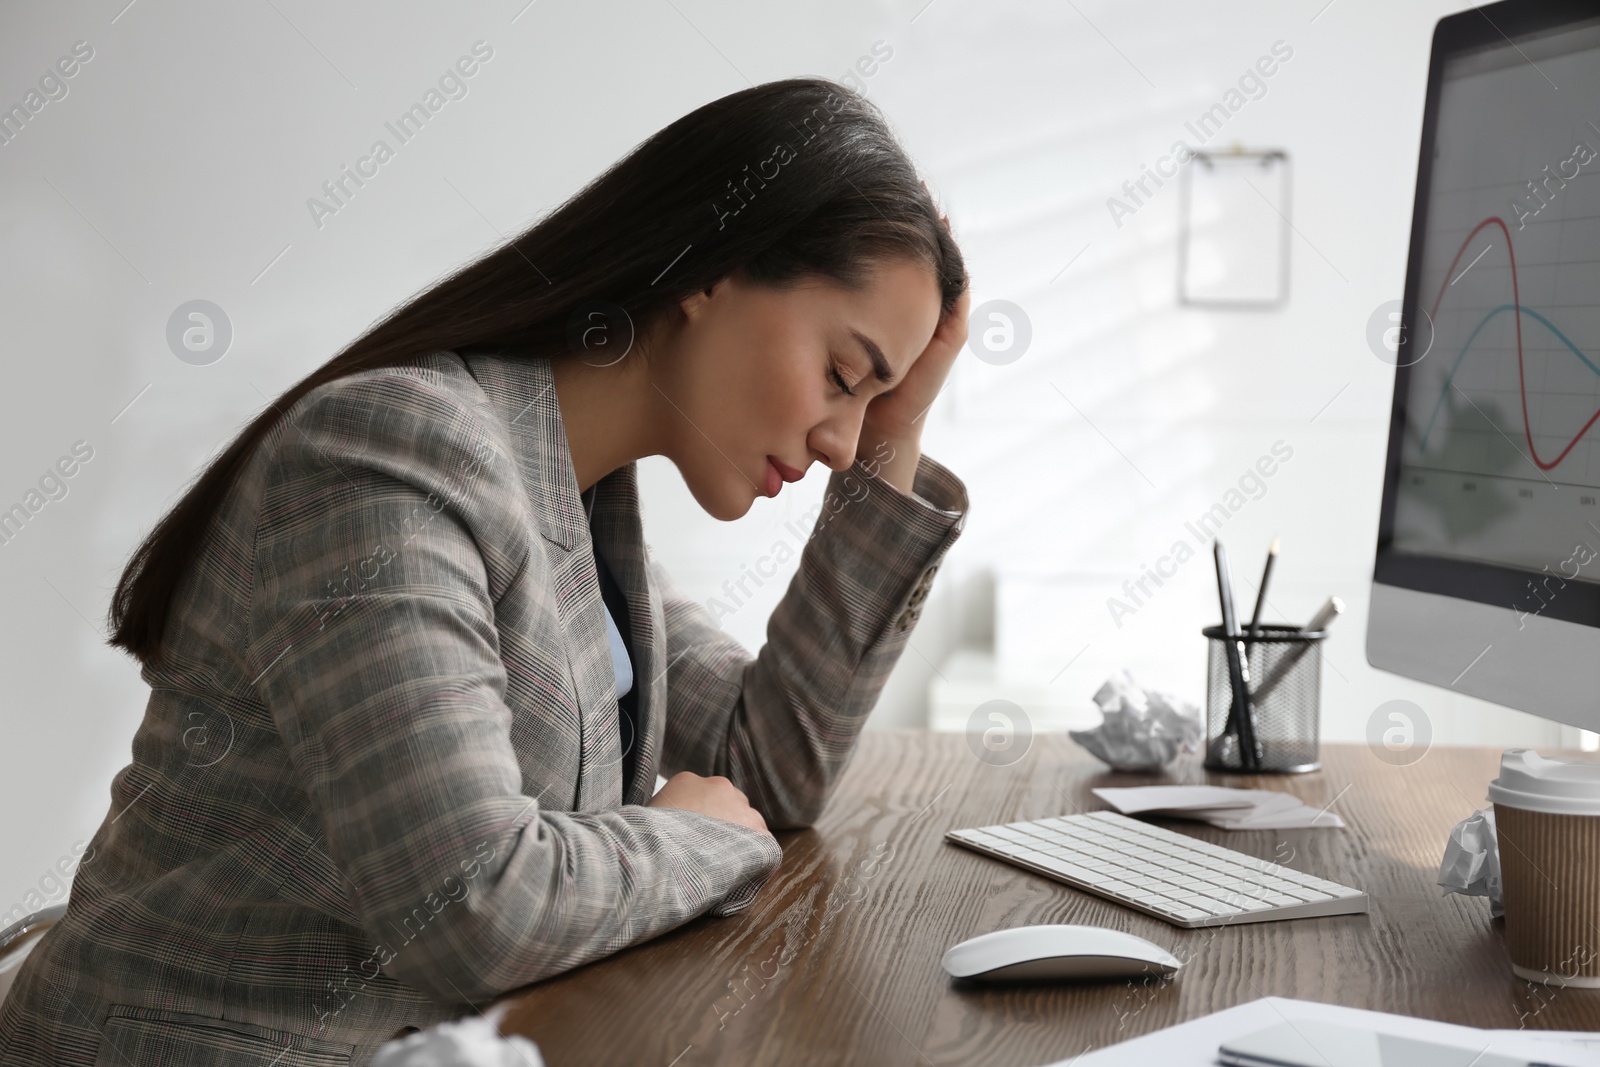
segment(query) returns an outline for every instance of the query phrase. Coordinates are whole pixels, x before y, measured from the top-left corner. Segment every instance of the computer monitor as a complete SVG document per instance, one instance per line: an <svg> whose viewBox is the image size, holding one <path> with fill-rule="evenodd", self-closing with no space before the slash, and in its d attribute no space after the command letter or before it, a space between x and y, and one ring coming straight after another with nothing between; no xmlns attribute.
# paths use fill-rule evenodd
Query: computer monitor
<svg viewBox="0 0 1600 1067"><path fill-rule="evenodd" d="M1436 26L1430 61L1406 282L1387 337L1396 375L1367 637L1371 665L1576 727L1600 730L1600 7L1591 2L1507 1L1445 17Z"/></svg>

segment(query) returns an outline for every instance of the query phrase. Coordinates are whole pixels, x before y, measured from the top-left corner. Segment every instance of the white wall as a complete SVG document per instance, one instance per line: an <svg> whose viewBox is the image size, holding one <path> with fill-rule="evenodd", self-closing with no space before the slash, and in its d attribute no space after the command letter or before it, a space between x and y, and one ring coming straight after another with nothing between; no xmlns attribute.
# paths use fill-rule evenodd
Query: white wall
<svg viewBox="0 0 1600 1067"><path fill-rule="evenodd" d="M1550 741L1532 721L1371 672L1361 642L1392 372L1363 343L1367 313L1400 290L1429 36L1446 3L1179 3L855 2L411 3L94 3L8 5L0 20L0 103L9 106L80 39L95 53L0 157L0 310L7 332L0 439L0 504L20 500L50 463L84 440L94 456L0 553L0 660L7 773L0 777L0 908L9 909L100 823L148 694L132 662L103 645L106 599L127 555L204 461L265 403L408 295L540 216L642 138L697 105L750 83L807 72L838 77L882 40L894 53L868 81L948 209L973 273L976 302L1002 297L1024 307L1034 326L1032 350L1006 367L965 359L935 413L926 448L966 478L974 510L873 725L922 723L928 685L954 646L994 632L1005 681L1041 681L1080 701L1118 664L1198 695L1203 661L1196 629L1216 615L1202 558L1118 629L1103 599L1162 550L1277 438L1291 443L1295 456L1225 531L1245 589L1272 534L1284 538L1271 615L1302 620L1330 592L1352 605L1328 650L1328 735L1357 738L1371 709L1397 695L1422 703L1445 740ZM1178 310L1173 297L1176 189L1168 187L1117 228L1104 204L1278 38L1295 49L1266 92L1229 120L1224 139L1288 149L1295 161L1293 291L1287 309L1266 315ZM644 462L651 541L694 595L709 596L770 547L821 492L817 475L729 526L700 514L664 460ZM478 39L495 50L468 86L337 215L315 224L305 202ZM172 310L195 297L220 304L236 331L227 357L207 367L180 362L163 336ZM754 648L787 574L726 623ZM1001 571L992 621L984 592L989 568Z"/></svg>

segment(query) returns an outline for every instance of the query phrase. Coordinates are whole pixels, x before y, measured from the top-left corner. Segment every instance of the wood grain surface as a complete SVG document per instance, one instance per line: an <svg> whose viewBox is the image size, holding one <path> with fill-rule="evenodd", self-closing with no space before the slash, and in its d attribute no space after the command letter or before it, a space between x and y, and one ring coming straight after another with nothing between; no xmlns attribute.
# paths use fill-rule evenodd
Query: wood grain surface
<svg viewBox="0 0 1600 1067"><path fill-rule="evenodd" d="M1062 735L1037 736L1021 761L999 768L977 758L964 734L872 730L866 734L817 827L777 833L785 860L748 911L730 918L701 918L641 945L511 994L503 1029L536 1039L550 1067L585 1064L689 1066L701 1064L1041 1065L1267 995L1331 1002L1488 1028L1600 1030L1600 991L1536 986L1512 975L1503 944L1503 921L1491 920L1486 899L1441 895L1436 873L1450 828L1486 803L1485 788L1498 771L1499 750L1436 747L1410 766L1391 766L1360 745L1323 746L1323 770L1299 776L1210 775L1188 756L1163 775L1113 774ZM1187 931L946 842L945 830L1106 808L1089 790L1099 785L1203 783L1286 790L1343 816L1347 828L1231 832L1177 820L1152 820L1160 825L1368 891L1372 913ZM1175 978L1083 984L978 985L950 980L939 962L954 943L995 929L1039 923L1091 924L1132 932L1167 948L1186 963Z"/></svg>

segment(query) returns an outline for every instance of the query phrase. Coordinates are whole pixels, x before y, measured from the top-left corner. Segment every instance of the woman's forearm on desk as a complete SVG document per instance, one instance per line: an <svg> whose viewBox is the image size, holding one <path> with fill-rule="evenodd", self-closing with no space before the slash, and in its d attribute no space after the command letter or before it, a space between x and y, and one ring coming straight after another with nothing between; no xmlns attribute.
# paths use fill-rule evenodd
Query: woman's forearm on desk
<svg viewBox="0 0 1600 1067"><path fill-rule="evenodd" d="M963 482L936 460L920 455L912 495L884 481L859 459L847 470L832 473L817 521L802 549L799 568L767 625L767 639L755 657L717 626L708 608L679 594L663 567L652 566L662 587L668 637L669 695L663 774L682 770L724 775L745 792L773 829L809 826L818 817L889 674L905 648L934 573L964 523L968 502Z"/></svg>

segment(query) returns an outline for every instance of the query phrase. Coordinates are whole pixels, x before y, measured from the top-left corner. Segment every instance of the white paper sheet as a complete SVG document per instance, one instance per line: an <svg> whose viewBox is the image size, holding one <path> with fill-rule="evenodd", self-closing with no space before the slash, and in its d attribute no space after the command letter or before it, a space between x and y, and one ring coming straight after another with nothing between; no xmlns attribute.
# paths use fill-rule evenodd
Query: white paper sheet
<svg viewBox="0 0 1600 1067"><path fill-rule="evenodd" d="M1223 1041L1292 1020L1307 1019L1364 1027L1400 1035L1484 1046L1502 1054L1521 1055L1563 1067L1600 1067L1600 1034L1561 1034L1528 1030L1483 1030L1410 1017L1287 998L1267 997L1108 1047L1068 1053L1067 1058L1053 1061L1046 1067L1190 1067L1217 1067L1217 1049Z"/></svg>
<svg viewBox="0 0 1600 1067"><path fill-rule="evenodd" d="M1239 789L1216 786L1148 786L1119 788L1094 788L1092 792L1123 814L1156 813L1201 821L1229 830L1276 829L1311 827L1341 827L1345 825L1339 816L1329 811L1311 808L1292 794L1277 791Z"/></svg>

